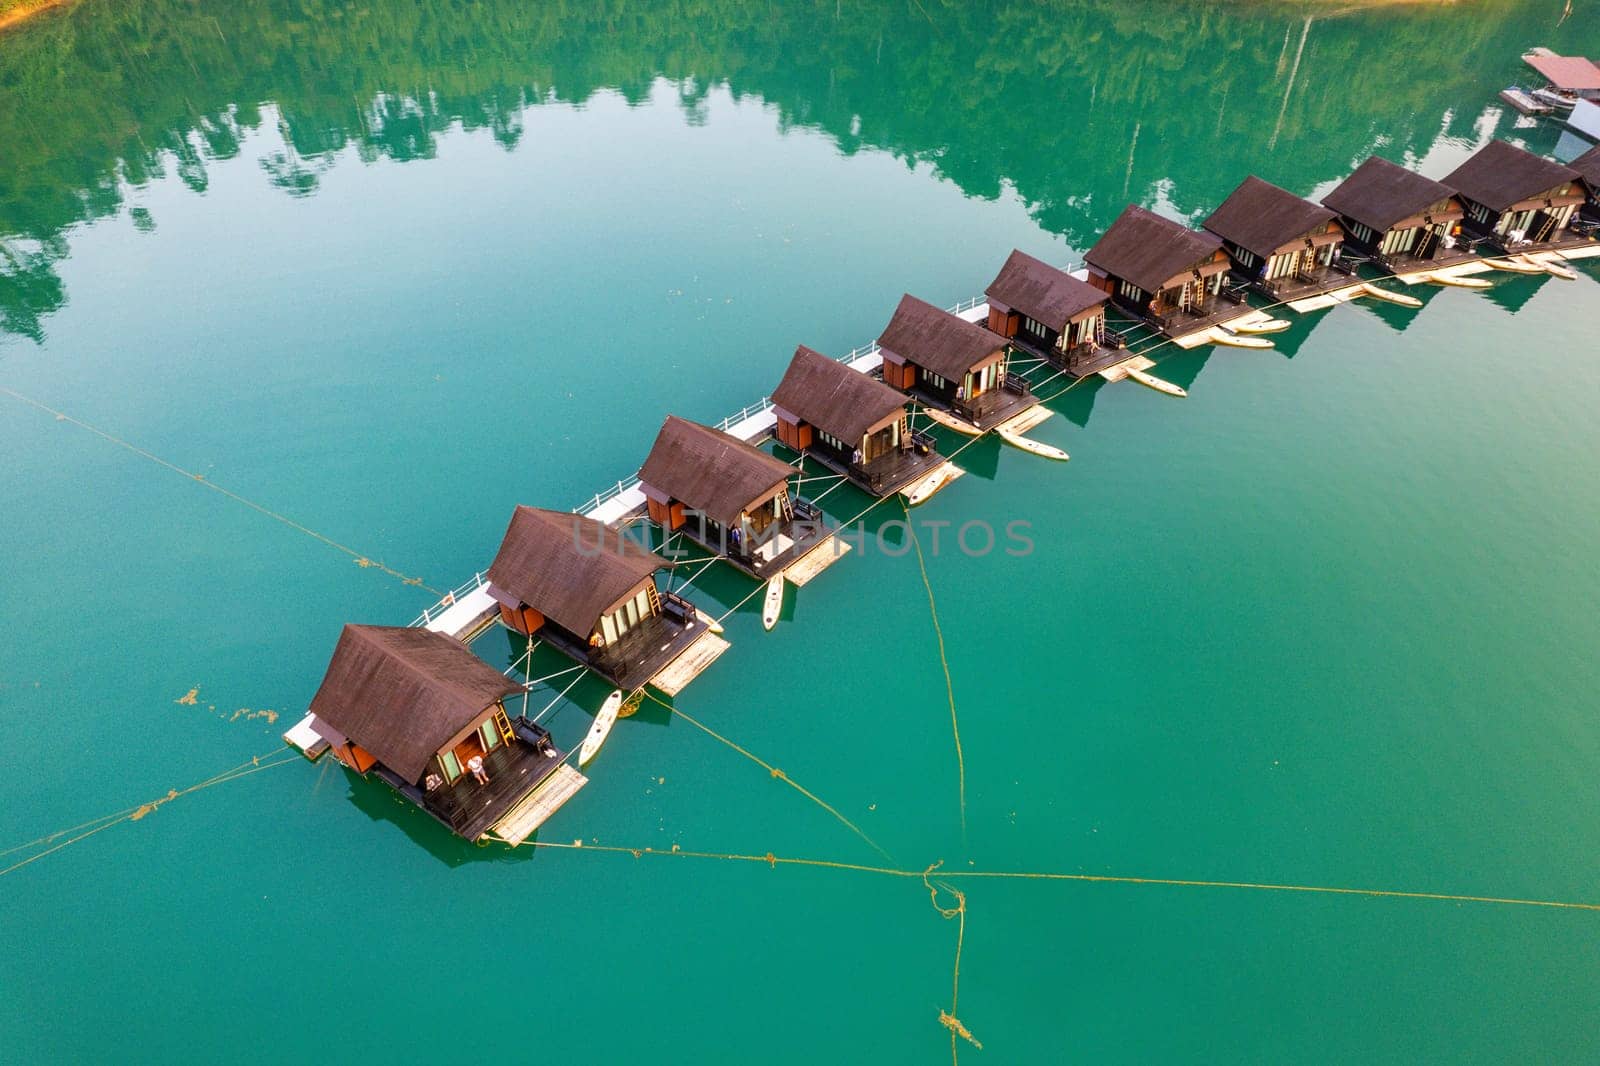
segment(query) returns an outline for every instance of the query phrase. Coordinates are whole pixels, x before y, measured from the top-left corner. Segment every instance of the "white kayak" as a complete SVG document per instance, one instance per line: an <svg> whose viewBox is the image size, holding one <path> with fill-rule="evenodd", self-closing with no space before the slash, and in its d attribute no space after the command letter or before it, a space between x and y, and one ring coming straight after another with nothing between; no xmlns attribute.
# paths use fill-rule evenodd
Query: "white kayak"
<svg viewBox="0 0 1600 1066"><path fill-rule="evenodd" d="M696 608L696 616L706 624L709 631L719 635L723 634L725 628L717 619Z"/></svg>
<svg viewBox="0 0 1600 1066"><path fill-rule="evenodd" d="M1273 343L1266 338L1239 334L1225 327L1217 327L1212 330L1208 339L1214 344L1233 347L1259 349L1269 349L1274 347Z"/></svg>
<svg viewBox="0 0 1600 1066"><path fill-rule="evenodd" d="M767 583L762 618L764 629L768 631L772 630L778 621L782 606L784 589L784 579L781 574L771 578Z"/></svg>
<svg viewBox="0 0 1600 1066"><path fill-rule="evenodd" d="M1264 334L1280 332L1289 328L1291 323L1286 320L1271 318L1256 319L1252 318L1229 323L1228 328L1238 333L1245 334Z"/></svg>
<svg viewBox="0 0 1600 1066"><path fill-rule="evenodd" d="M1365 294L1377 299L1410 308L1419 308L1423 305L1421 300L1412 296L1391 291L1369 283L1365 288Z"/></svg>
<svg viewBox="0 0 1600 1066"><path fill-rule="evenodd" d="M925 501L933 496L956 476L955 469L950 464L946 463L902 492L907 506L915 506Z"/></svg>
<svg viewBox="0 0 1600 1066"><path fill-rule="evenodd" d="M926 415L936 423L944 427L969 436L981 436L983 432L971 423L961 420L945 412L926 407L922 409Z"/></svg>
<svg viewBox="0 0 1600 1066"><path fill-rule="evenodd" d="M1523 259L1503 258L1490 258L1482 261L1497 270L1528 274L1545 273L1545 267L1541 264L1534 263Z"/></svg>
<svg viewBox="0 0 1600 1066"><path fill-rule="evenodd" d="M1490 288L1492 283L1487 280L1478 277L1441 273L1430 273L1423 275L1423 280L1447 286L1477 289Z"/></svg>
<svg viewBox="0 0 1600 1066"><path fill-rule="evenodd" d="M1564 266L1552 260L1541 260L1540 264L1545 272L1552 276L1562 280L1576 280L1576 273Z"/></svg>
<svg viewBox="0 0 1600 1066"><path fill-rule="evenodd" d="M1127 377L1145 386L1162 393L1178 397L1187 397L1187 391L1173 383L1149 374L1145 371L1128 368Z"/></svg>
<svg viewBox="0 0 1600 1066"><path fill-rule="evenodd" d="M1067 461L1070 457L1067 452L1057 447L1034 440L1009 430L996 428L995 432L1004 442L1029 453L1058 461Z"/></svg>
<svg viewBox="0 0 1600 1066"><path fill-rule="evenodd" d="M596 755L608 736L616 720L623 698L623 693L619 690L614 690L605 700L580 748L579 757L579 766L586 765Z"/></svg>

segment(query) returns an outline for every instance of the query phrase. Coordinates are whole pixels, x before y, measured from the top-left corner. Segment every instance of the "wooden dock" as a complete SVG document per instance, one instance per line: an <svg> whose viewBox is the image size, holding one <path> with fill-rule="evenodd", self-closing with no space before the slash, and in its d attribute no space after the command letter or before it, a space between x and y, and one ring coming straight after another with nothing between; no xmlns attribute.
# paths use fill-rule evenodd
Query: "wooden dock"
<svg viewBox="0 0 1600 1066"><path fill-rule="evenodd" d="M1099 371L1099 377L1108 382L1119 382L1127 379L1132 370L1145 371L1153 368L1156 364L1145 356L1133 356L1115 365Z"/></svg>
<svg viewBox="0 0 1600 1066"><path fill-rule="evenodd" d="M1054 415L1053 411L1039 404L1020 413L993 427L995 431L1021 435L1043 423Z"/></svg>
<svg viewBox="0 0 1600 1066"><path fill-rule="evenodd" d="M714 633L707 631L648 682L667 696L676 696L730 647L730 643Z"/></svg>
<svg viewBox="0 0 1600 1066"><path fill-rule="evenodd" d="M804 556L785 570L783 575L786 580L797 587L802 587L827 568L831 566L851 550L851 545L834 535L827 538L815 546Z"/></svg>
<svg viewBox="0 0 1600 1066"><path fill-rule="evenodd" d="M578 791L588 783L588 779L570 766L563 764L533 791L495 823L487 832L487 836L515 846L519 845L531 835Z"/></svg>

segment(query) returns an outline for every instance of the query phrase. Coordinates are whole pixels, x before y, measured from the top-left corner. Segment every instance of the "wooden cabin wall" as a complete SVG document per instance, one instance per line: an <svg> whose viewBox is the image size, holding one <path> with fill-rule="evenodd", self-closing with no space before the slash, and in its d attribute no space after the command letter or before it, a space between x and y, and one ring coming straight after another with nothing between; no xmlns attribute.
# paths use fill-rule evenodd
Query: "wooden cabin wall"
<svg viewBox="0 0 1600 1066"><path fill-rule="evenodd" d="M779 416L777 420L777 435L780 442L789 447L796 450L802 450L811 447L813 440L813 432L812 427L809 423L797 422L791 422Z"/></svg>
<svg viewBox="0 0 1600 1066"><path fill-rule="evenodd" d="M1020 314L1014 311L1005 311L991 305L989 309L988 328L993 332L1007 338L1015 337L1020 326Z"/></svg>
<svg viewBox="0 0 1600 1066"><path fill-rule="evenodd" d="M352 742L332 748L334 755L342 763L351 769L363 775L377 763L376 758L364 749Z"/></svg>
<svg viewBox="0 0 1600 1066"><path fill-rule="evenodd" d="M545 619L541 612L524 605L516 609L500 604L499 609L502 622L509 628L526 636L531 635L544 625Z"/></svg>
<svg viewBox="0 0 1600 1066"><path fill-rule="evenodd" d="M897 364L885 359L882 365L883 378L885 383L896 389L908 390L916 385L916 366L909 362Z"/></svg>
<svg viewBox="0 0 1600 1066"><path fill-rule="evenodd" d="M681 501L674 500L663 503L647 497L647 512L650 519L661 525L669 531L675 531L684 524L684 506Z"/></svg>

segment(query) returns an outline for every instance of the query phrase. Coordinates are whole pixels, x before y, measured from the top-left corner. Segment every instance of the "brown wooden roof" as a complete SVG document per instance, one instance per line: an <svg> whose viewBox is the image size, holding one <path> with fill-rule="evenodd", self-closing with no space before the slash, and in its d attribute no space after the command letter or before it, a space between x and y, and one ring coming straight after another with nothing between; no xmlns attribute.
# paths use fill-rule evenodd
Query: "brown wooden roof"
<svg viewBox="0 0 1600 1066"><path fill-rule="evenodd" d="M420 781L435 753L476 721L499 699L522 688L474 655L465 645L449 636L421 628L350 625L344 627L320 688L309 706L312 713L411 783Z"/></svg>
<svg viewBox="0 0 1600 1066"><path fill-rule="evenodd" d="M1212 257L1221 245L1221 239L1209 232L1195 231L1131 203L1086 255L1086 262L1110 276L1127 280L1148 292L1157 292L1171 279L1199 267Z"/></svg>
<svg viewBox="0 0 1600 1066"><path fill-rule="evenodd" d="M1005 341L986 329L908 294L903 296L888 325L877 340L881 348L950 380L960 381L967 372L1005 347Z"/></svg>
<svg viewBox="0 0 1600 1066"><path fill-rule="evenodd" d="M639 475L641 483L704 513L725 526L737 526L741 514L770 496L796 472L794 468L753 446L717 430L673 416L668 416Z"/></svg>
<svg viewBox="0 0 1600 1066"><path fill-rule="evenodd" d="M1568 167L1536 155L1503 141L1496 140L1490 142L1444 179L1445 183L1466 197L1495 211L1505 211L1517 203L1538 197L1563 184L1577 179L1577 173Z"/></svg>
<svg viewBox="0 0 1600 1066"><path fill-rule="evenodd" d="M1054 329L1059 329L1076 315L1107 302L1109 295L1062 270L1015 249L1010 255L994 280L985 291L986 295Z"/></svg>
<svg viewBox="0 0 1600 1066"><path fill-rule="evenodd" d="M1323 204L1345 217L1383 233L1401 221L1420 215L1433 205L1446 200L1455 193L1451 188L1380 157L1372 156L1322 200Z"/></svg>
<svg viewBox="0 0 1600 1066"><path fill-rule="evenodd" d="M601 615L657 570L671 566L668 561L598 521L571 513L518 506L487 576L493 586L512 595L578 637L587 637L598 623Z"/></svg>
<svg viewBox="0 0 1600 1066"><path fill-rule="evenodd" d="M1245 179L1203 224L1203 228L1265 260L1283 246L1321 232L1335 216L1335 212L1252 175Z"/></svg>
<svg viewBox="0 0 1600 1066"><path fill-rule="evenodd" d="M1600 197L1600 146L1596 146L1578 157L1568 165L1581 177L1588 187L1592 196Z"/></svg>
<svg viewBox="0 0 1600 1066"><path fill-rule="evenodd" d="M788 370L771 398L775 405L834 437L853 445L870 429L902 409L907 402L906 396L891 387L801 344L797 348Z"/></svg>

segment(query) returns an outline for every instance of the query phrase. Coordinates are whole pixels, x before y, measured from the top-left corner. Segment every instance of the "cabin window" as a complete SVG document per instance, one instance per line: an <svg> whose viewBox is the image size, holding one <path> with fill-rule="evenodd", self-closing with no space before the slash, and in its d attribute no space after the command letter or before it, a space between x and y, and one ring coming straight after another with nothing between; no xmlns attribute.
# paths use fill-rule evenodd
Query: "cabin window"
<svg viewBox="0 0 1600 1066"><path fill-rule="evenodd" d="M440 752L437 758L447 783L453 783L462 776L462 768L459 760L453 751Z"/></svg>
<svg viewBox="0 0 1600 1066"><path fill-rule="evenodd" d="M1145 293L1142 289L1128 281L1124 280L1119 281L1119 290L1124 297L1134 300L1143 300Z"/></svg>
<svg viewBox="0 0 1600 1066"><path fill-rule="evenodd" d="M825 443L836 450L842 452L847 452L851 449L845 442L834 436L819 429L817 432L818 437Z"/></svg>
<svg viewBox="0 0 1600 1066"><path fill-rule="evenodd" d="M1033 336L1041 338L1048 336L1049 331L1045 325L1032 317L1027 316L1023 316L1023 321L1024 329Z"/></svg>
<svg viewBox="0 0 1600 1066"><path fill-rule="evenodd" d="M1259 261L1257 256L1253 253L1242 248L1237 251L1237 257L1242 266L1248 267L1252 267Z"/></svg>
<svg viewBox="0 0 1600 1066"><path fill-rule="evenodd" d="M492 719L483 723L479 729L480 738L485 752L493 750L503 741L497 724Z"/></svg>
<svg viewBox="0 0 1600 1066"><path fill-rule="evenodd" d="M930 385L937 389L947 389L949 385L948 381L939 375L925 369L923 372L926 379Z"/></svg>
<svg viewBox="0 0 1600 1066"><path fill-rule="evenodd" d="M1414 247L1419 231L1416 227L1402 230L1391 230L1385 236L1380 248L1380 254L1391 255L1410 251Z"/></svg>
<svg viewBox="0 0 1600 1066"><path fill-rule="evenodd" d="M1480 204L1474 203L1469 206L1469 214L1476 220L1480 222L1488 222L1492 216L1492 212L1486 207Z"/></svg>
<svg viewBox="0 0 1600 1066"><path fill-rule="evenodd" d="M1267 279L1272 280L1287 276L1293 272L1296 258L1296 254L1290 254L1273 256L1269 261L1267 271Z"/></svg>
<svg viewBox="0 0 1600 1066"><path fill-rule="evenodd" d="M1364 243L1371 243L1377 235L1375 230L1361 223L1353 223L1352 229L1357 238Z"/></svg>

